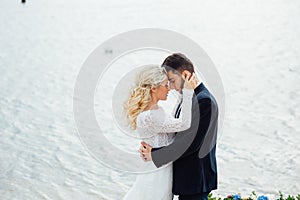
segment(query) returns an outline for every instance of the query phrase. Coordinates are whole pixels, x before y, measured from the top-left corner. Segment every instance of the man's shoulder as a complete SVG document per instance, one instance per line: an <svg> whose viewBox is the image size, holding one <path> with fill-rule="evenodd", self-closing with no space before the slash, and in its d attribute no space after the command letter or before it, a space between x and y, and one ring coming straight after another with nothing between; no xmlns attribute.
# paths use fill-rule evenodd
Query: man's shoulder
<svg viewBox="0 0 300 200"><path fill-rule="evenodd" d="M202 88L204 89L200 90L196 93L194 94L197 96L197 100L199 101L203 101L210 100L214 99L214 98L207 88Z"/></svg>
<svg viewBox="0 0 300 200"><path fill-rule="evenodd" d="M209 102L207 103L217 104L215 97L211 94L209 90L203 85L200 91L199 89L197 94L196 92L196 95L198 103L202 103Z"/></svg>

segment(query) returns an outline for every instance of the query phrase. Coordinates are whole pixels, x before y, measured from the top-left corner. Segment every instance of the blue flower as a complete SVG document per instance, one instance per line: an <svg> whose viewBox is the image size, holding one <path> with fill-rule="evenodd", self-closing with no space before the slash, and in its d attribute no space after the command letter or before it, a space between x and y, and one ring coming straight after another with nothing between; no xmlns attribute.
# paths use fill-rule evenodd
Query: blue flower
<svg viewBox="0 0 300 200"><path fill-rule="evenodd" d="M239 194L235 194L234 196L233 194L233 199L236 200L240 200L241 199L241 195Z"/></svg>
<svg viewBox="0 0 300 200"><path fill-rule="evenodd" d="M256 199L259 200L268 200L268 197L266 196L260 196Z"/></svg>

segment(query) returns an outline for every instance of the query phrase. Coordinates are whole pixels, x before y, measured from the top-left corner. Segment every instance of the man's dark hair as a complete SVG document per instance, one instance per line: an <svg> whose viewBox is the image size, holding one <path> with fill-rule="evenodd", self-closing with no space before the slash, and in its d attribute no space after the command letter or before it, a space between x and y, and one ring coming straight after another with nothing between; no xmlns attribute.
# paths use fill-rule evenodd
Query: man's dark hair
<svg viewBox="0 0 300 200"><path fill-rule="evenodd" d="M194 71L194 67L192 63L184 54L180 53L173 53L173 54L167 57L164 61L162 65L166 70L167 71L169 71L181 73L185 70L187 70L191 73L195 72Z"/></svg>

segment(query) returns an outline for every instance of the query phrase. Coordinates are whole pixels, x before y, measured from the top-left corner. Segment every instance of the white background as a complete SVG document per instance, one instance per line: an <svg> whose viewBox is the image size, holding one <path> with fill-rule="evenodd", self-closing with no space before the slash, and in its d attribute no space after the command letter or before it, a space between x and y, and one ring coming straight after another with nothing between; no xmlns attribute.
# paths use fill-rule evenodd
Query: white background
<svg viewBox="0 0 300 200"><path fill-rule="evenodd" d="M222 78L226 96L226 115L217 150L219 177L219 189L213 193L224 196L231 193L241 192L243 196L249 195L253 189L259 194L270 194L274 196L279 190L286 194L297 194L300 189L300 148L298 144L300 139L300 80L300 40L300 2L296 0L269 0L187 1L147 0L106 1L100 0L66 0L62 1L30 0L24 5L17 1L1 0L0 59L0 199L120 199L134 182L135 176L110 170L97 162L86 152L79 140L75 127L72 110L72 94L76 77L82 64L92 50L112 36L122 32L138 28L160 28L173 30L183 34L197 42L213 60ZM123 144L124 148L135 149L118 138L116 132L112 129L107 135L118 145ZM101 119L101 108L106 102L102 98L95 107ZM109 130L112 124L108 124L103 129ZM132 63L142 58L133 58Z"/></svg>

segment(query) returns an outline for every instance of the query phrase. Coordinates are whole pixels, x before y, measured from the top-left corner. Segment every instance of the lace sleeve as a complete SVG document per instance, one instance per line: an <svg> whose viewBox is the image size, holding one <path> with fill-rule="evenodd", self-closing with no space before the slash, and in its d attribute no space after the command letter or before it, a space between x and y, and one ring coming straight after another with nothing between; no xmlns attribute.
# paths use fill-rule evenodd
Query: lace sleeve
<svg viewBox="0 0 300 200"><path fill-rule="evenodd" d="M149 127L150 131L156 133L162 133L179 132L183 131L191 127L191 120L192 116L191 112L192 108L192 99L194 91L191 89L183 89L183 99L181 113L178 119L172 116L167 117L164 111L163 110L155 111L150 112L147 117L147 120L151 121L152 126Z"/></svg>

